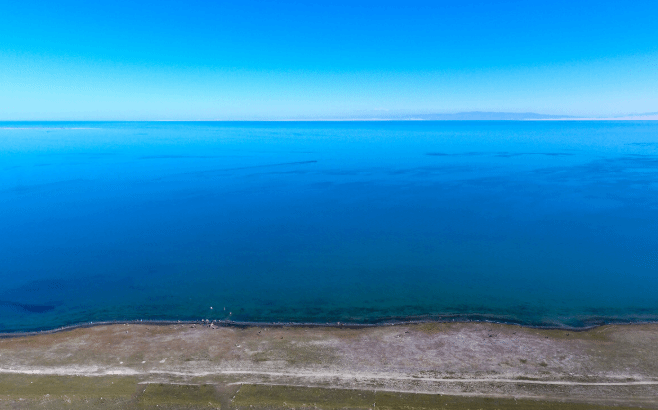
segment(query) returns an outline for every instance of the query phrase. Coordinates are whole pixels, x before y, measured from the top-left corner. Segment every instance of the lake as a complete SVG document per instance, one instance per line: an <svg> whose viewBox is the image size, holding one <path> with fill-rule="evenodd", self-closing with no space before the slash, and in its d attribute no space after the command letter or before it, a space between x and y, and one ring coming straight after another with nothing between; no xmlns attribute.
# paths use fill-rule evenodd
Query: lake
<svg viewBox="0 0 658 410"><path fill-rule="evenodd" d="M581 327L614 322L655 321L658 317L658 121L384 121L380 122L134 122L0 123L0 332L32 331L92 321L225 319L256 322L338 322L374 324L408 320L488 320L536 326Z"/></svg>

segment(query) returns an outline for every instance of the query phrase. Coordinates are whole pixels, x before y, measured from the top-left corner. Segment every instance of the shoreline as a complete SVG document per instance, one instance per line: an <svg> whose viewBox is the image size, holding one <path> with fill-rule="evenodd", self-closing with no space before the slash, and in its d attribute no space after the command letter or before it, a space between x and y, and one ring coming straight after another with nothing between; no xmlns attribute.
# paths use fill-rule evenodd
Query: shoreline
<svg viewBox="0 0 658 410"><path fill-rule="evenodd" d="M248 328L325 328L348 329L358 329L401 326L429 324L491 324L517 327L526 329L549 330L563 330L573 332L583 332L606 326L634 326L658 324L658 319L654 320L634 321L610 320L587 326L551 326L531 325L515 322L511 322L492 319L447 319L438 319L399 320L375 323L341 322L265 322L203 319L195 320L114 320L78 323L49 329L30 331L0 332L0 339L6 339L53 334L81 329L91 328L99 326L120 325L148 325L159 326L182 325L203 325L219 327Z"/></svg>
<svg viewBox="0 0 658 410"><path fill-rule="evenodd" d="M478 408L497 409L501 407L486 400L506 400L509 408L517 401L530 400L517 408L529 409L536 404L552 410L557 405L588 405L587 409L624 405L658 409L658 323L599 326L585 330L543 329L483 322L455 322L343 326L336 323L307 325L283 323L263 326L246 326L244 322L219 324L205 321L141 322L120 324L91 323L64 331L0 339L0 393L0 406L17 404L19 408L38 408L38 403L50 403L48 409L71 408L69 399L80 403L79 408L89 408L88 403L114 399L116 408L155 408L156 403L165 408L187 408L178 404L197 402L204 406L210 401L223 401L222 408L233 409L261 408L274 409L291 408L285 403L296 403L295 408L309 408L308 403L318 403L319 408L357 408L365 410L376 400L379 408L424 410L441 408L469 397L478 402L465 402L458 409ZM360 397L372 397L364 402L352 402Z"/></svg>

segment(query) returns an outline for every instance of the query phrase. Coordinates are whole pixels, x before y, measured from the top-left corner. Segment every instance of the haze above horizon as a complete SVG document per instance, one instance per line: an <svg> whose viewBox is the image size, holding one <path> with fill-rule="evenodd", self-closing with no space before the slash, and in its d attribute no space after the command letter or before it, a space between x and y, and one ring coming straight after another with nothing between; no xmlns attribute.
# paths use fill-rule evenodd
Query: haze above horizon
<svg viewBox="0 0 658 410"><path fill-rule="evenodd" d="M552 116L611 117L658 112L658 34L654 23L658 2L642 1L622 4L612 1L552 2L549 8L545 3L512 1L490 3L430 1L290 2L118 1L100 4L79 1L43 2L37 1L15 2L0 1L0 120L235 120L324 119L432 117L467 112L539 113Z"/></svg>

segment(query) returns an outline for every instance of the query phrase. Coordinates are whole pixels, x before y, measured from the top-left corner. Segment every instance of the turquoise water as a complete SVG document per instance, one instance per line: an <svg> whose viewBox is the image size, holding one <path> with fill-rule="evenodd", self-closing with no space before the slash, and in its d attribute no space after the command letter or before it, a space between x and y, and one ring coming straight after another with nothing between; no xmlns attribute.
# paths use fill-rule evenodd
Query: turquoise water
<svg viewBox="0 0 658 410"><path fill-rule="evenodd" d="M540 326L584 326L606 322L658 320L658 122L443 122L107 123L0 123L0 332L46 329L89 321L147 319L230 319L240 321L267 321L376 323L405 319L494 320Z"/></svg>

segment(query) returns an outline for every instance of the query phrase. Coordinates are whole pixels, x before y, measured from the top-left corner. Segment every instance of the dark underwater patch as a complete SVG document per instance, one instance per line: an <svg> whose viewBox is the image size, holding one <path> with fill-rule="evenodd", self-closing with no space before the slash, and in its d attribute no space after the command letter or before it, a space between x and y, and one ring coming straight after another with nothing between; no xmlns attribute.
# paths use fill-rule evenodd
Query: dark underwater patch
<svg viewBox="0 0 658 410"><path fill-rule="evenodd" d="M429 152L424 155L430 156L449 157L466 157L482 155L492 155L496 157L506 158L522 156L529 155L539 155L552 157L569 156L575 155L571 153L557 152L504 152L473 152L455 153L433 152Z"/></svg>
<svg viewBox="0 0 658 410"><path fill-rule="evenodd" d="M209 159L218 158L221 156L197 155L146 155L144 156L140 156L138 159L142 160L147 159Z"/></svg>
<svg viewBox="0 0 658 410"><path fill-rule="evenodd" d="M6 306L20 309L30 313L44 313L53 310L56 306L48 305L44 305L26 304L18 303L14 302L0 301L0 306Z"/></svg>

